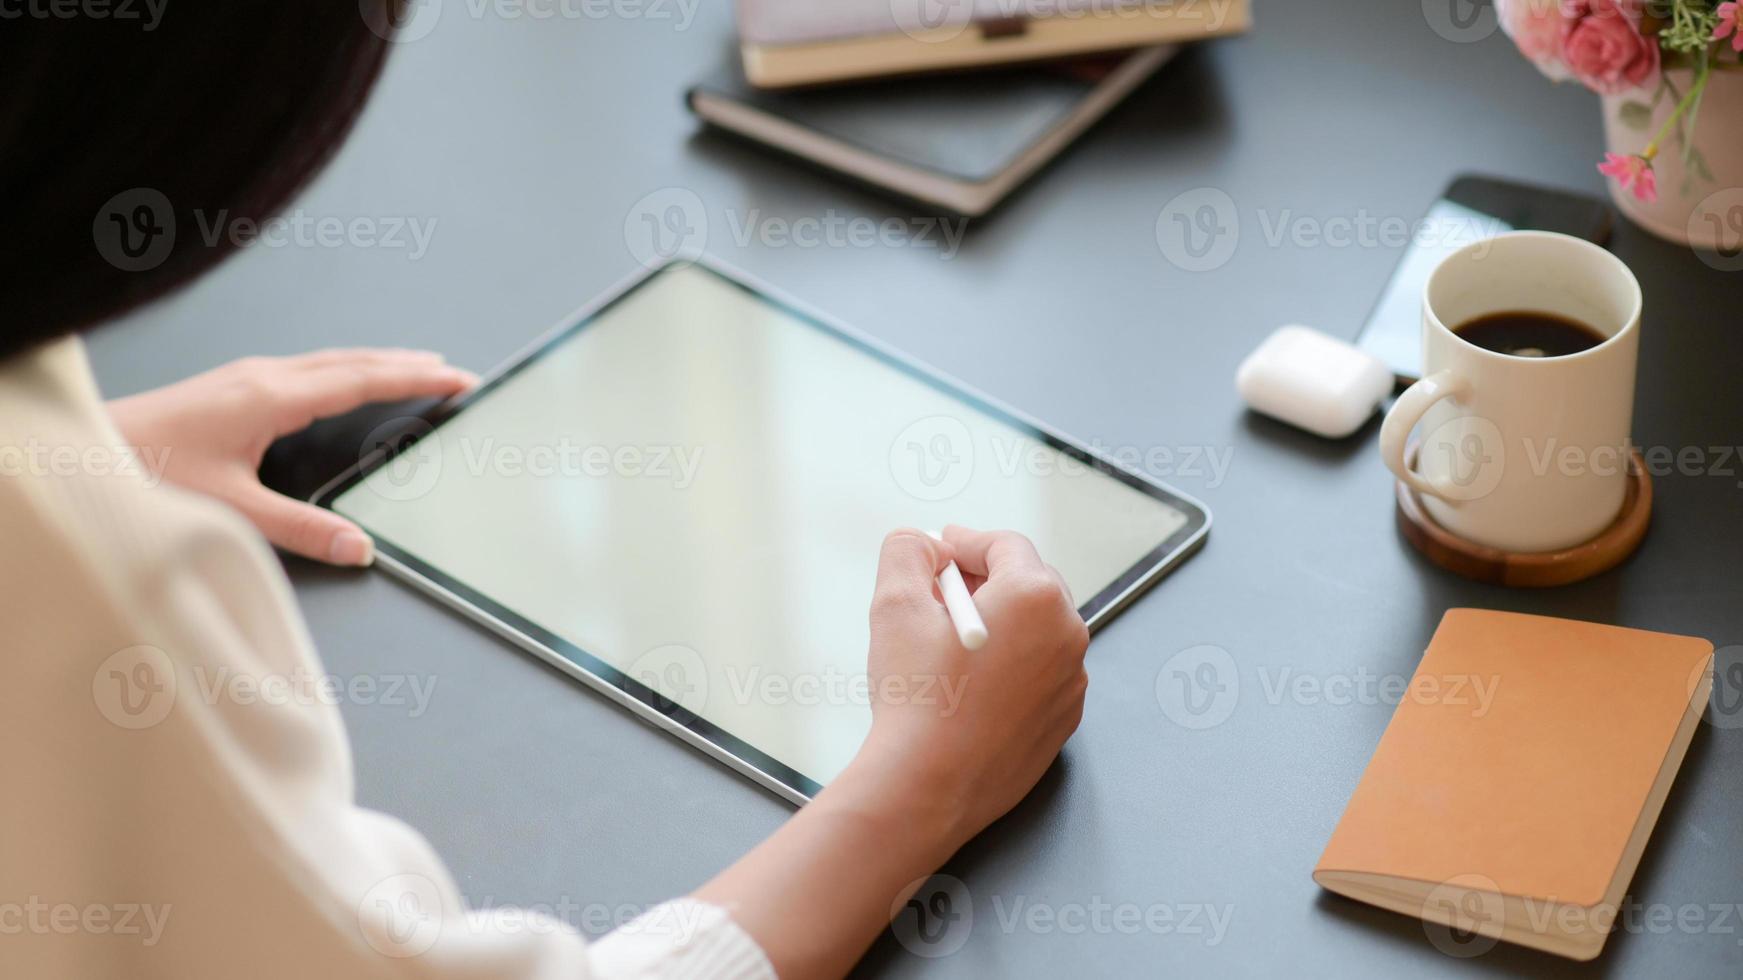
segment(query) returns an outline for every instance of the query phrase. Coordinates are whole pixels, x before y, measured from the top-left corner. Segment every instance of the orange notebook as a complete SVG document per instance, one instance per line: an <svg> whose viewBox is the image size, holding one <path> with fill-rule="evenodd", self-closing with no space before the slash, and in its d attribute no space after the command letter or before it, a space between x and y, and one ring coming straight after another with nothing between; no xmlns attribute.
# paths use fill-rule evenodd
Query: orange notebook
<svg viewBox="0 0 1743 980"><path fill-rule="evenodd" d="M1552 618L1472 609L1447 611L1314 872L1315 881L1327 890L1462 931L1495 937L1584 961L1598 956L1710 694L1713 645L1705 640Z"/></svg>

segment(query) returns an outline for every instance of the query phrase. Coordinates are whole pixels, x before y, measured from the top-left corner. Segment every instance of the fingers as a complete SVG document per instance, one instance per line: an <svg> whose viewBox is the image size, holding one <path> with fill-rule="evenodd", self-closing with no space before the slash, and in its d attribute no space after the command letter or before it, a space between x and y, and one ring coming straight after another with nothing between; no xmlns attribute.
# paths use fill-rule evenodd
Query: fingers
<svg viewBox="0 0 1743 980"><path fill-rule="evenodd" d="M1028 573L1044 574L1046 567L1028 538L1013 531L979 531L952 525L945 528L943 537L955 550L955 560L964 572L988 581L1008 575Z"/></svg>
<svg viewBox="0 0 1743 980"><path fill-rule="evenodd" d="M1077 596L1072 595L1072 583L1065 581L1065 575L1061 575L1059 570L1052 565L1048 565L1049 572L1053 572L1053 581L1060 583L1060 591L1065 594L1065 602L1073 609L1077 609Z"/></svg>
<svg viewBox="0 0 1743 980"><path fill-rule="evenodd" d="M402 348L380 348L357 347L353 348L329 348L284 358L292 367L305 368L321 367L348 363L403 361L421 361L441 363L445 360L440 352Z"/></svg>
<svg viewBox="0 0 1743 980"><path fill-rule="evenodd" d="M1076 609L1077 604L1070 586L1058 569L1049 563L1046 567L1066 599L1069 605Z"/></svg>
<svg viewBox="0 0 1743 980"><path fill-rule="evenodd" d="M995 604L1002 600L1027 600L1044 605L1058 604L1075 610L1076 604L1069 587L1057 569L1043 561L1028 538L1014 531L978 531L953 525L945 528L944 537L955 548L955 559L977 599L985 598Z"/></svg>
<svg viewBox="0 0 1743 980"><path fill-rule="evenodd" d="M444 364L437 356L386 356L372 352L349 352L355 356L309 362L291 371L275 389L282 402L275 416L275 427L281 435L299 431L317 419L338 415L372 402L387 402L428 397L447 397L466 390L478 381L470 372ZM309 357L323 358L324 353Z"/></svg>
<svg viewBox="0 0 1743 980"><path fill-rule="evenodd" d="M905 528L890 533L884 540L880 555L874 604L924 600L934 601L936 577L952 558L953 550L950 545L915 529Z"/></svg>
<svg viewBox="0 0 1743 980"><path fill-rule="evenodd" d="M342 566L366 566L374 560L374 547L370 538L352 522L332 512L283 496L255 484L230 500L275 546L315 561Z"/></svg>

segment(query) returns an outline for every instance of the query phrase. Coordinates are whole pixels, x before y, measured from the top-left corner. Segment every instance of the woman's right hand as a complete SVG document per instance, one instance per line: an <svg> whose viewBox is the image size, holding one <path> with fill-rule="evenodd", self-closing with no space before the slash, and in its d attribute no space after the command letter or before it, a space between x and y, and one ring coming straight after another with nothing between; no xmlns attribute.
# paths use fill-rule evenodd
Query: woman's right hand
<svg viewBox="0 0 1743 980"><path fill-rule="evenodd" d="M1029 539L1010 531L981 532L951 526L941 542L915 530L897 531L885 539L872 606L869 676L874 722L855 769L870 765L920 813L933 814L954 849L1009 810L1031 790L1081 721L1087 682L1083 661L1090 637L1060 574L1041 559ZM964 650L936 591L935 578L949 560L955 560L969 584L990 636L979 651Z"/></svg>
<svg viewBox="0 0 1743 980"><path fill-rule="evenodd" d="M912 529L893 533L884 542L872 605L868 679L874 718L871 732L848 768L763 844L698 890L695 897L728 910L737 924L755 938L783 980L842 977L931 873L972 837L1030 792L1081 720L1087 681L1083 663L1089 636L1061 577L1040 559L1030 541L1013 532L978 532L952 527L940 542ZM962 648L936 589L936 576L951 559L962 569L990 634L986 646L972 652Z"/></svg>

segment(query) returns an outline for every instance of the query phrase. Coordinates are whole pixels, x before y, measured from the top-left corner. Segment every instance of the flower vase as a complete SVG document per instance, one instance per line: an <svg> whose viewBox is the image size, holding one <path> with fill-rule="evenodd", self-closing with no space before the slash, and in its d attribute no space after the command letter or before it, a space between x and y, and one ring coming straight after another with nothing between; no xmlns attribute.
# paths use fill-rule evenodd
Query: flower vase
<svg viewBox="0 0 1743 980"><path fill-rule="evenodd" d="M1659 194L1655 202L1642 201L1612 180L1608 184L1613 202L1632 222L1662 239L1731 256L1743 249L1743 71L1714 70L1703 93L1693 142L1707 173L1687 173L1680 124L1671 131L1653 160ZM1605 134L1609 151L1624 154L1640 154L1674 109L1677 99L1665 92L1647 114L1641 107L1652 101L1648 92L1603 96ZM1690 70L1670 70L1665 73L1678 92L1686 92L1694 77Z"/></svg>

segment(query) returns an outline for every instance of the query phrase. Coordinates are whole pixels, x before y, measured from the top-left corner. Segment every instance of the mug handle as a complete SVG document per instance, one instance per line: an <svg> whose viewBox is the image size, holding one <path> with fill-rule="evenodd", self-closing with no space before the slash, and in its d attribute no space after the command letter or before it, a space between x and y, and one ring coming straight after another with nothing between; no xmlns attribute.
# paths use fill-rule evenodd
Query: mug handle
<svg viewBox="0 0 1743 980"><path fill-rule="evenodd" d="M1446 500L1454 499L1436 482L1409 468L1406 458L1406 448L1410 434L1434 404L1446 398L1462 396L1466 388L1464 381L1448 369L1443 369L1420 379L1409 387L1397 400L1384 418L1379 436L1382 459L1396 477L1419 492Z"/></svg>

